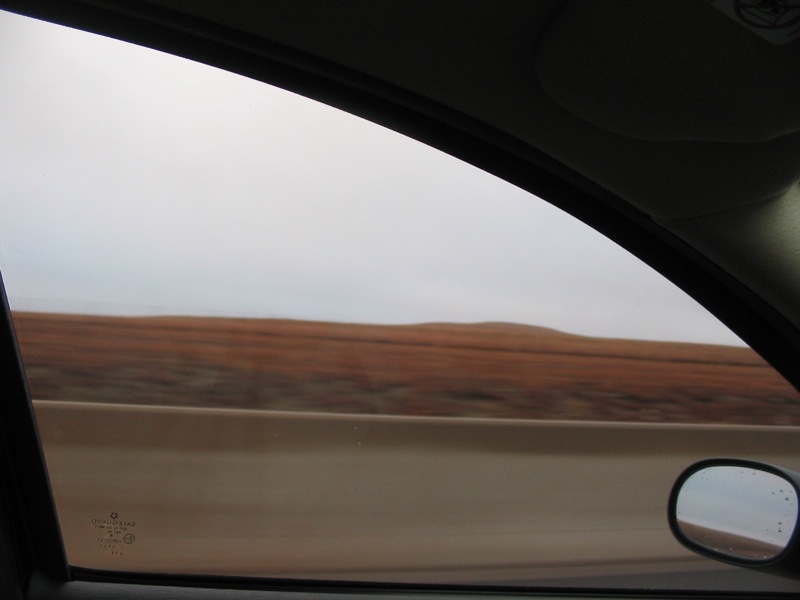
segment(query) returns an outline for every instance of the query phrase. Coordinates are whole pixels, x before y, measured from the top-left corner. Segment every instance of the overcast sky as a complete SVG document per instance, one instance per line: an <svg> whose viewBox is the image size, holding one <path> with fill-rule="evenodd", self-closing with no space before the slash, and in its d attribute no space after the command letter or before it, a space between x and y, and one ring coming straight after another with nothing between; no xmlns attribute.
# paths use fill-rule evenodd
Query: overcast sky
<svg viewBox="0 0 800 600"><path fill-rule="evenodd" d="M685 481L677 503L677 520L716 530L763 541L784 547L795 529L798 517L797 495L791 483L776 475L757 469L731 466L716 466L696 472Z"/></svg>
<svg viewBox="0 0 800 600"><path fill-rule="evenodd" d="M441 153L362 120L253 81L140 48L0 13L0 263L13 309L110 314L200 314L389 323L506 321L540 325L580 334L632 338L738 343L738 339L674 286L603 237L543 201Z"/></svg>

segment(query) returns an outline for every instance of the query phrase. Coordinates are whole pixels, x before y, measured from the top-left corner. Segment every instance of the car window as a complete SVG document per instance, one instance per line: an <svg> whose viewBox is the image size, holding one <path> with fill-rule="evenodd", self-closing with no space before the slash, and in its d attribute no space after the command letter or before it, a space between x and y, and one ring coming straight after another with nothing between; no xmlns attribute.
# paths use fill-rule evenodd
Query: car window
<svg viewBox="0 0 800 600"><path fill-rule="evenodd" d="M547 585L713 589L744 585L722 567L692 555L670 537L664 509L671 482L692 460L726 454L800 466L800 399L796 391L725 327L654 271L580 222L518 188L403 136L265 84L152 51L3 13L0 117L3 194L0 203L0 260L70 562L75 567L121 571L432 584Z"/></svg>

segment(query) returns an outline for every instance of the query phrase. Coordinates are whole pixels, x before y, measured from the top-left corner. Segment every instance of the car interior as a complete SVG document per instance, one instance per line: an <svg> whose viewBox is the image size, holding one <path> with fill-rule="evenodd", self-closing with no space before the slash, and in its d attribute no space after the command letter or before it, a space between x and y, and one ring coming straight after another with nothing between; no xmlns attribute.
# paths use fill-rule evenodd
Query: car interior
<svg viewBox="0 0 800 600"><path fill-rule="evenodd" d="M417 597L421 596L788 597L799 591L798 498L800 487L800 4L792 0L436 0L230 0L0 0L0 163L0 261L2 297L0 439L0 596L11 599Z"/></svg>

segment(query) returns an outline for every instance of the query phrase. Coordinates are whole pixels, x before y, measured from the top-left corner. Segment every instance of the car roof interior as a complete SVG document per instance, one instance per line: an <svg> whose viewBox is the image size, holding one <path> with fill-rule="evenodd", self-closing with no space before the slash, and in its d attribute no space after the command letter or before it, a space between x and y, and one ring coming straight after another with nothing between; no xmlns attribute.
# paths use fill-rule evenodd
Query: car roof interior
<svg viewBox="0 0 800 600"><path fill-rule="evenodd" d="M345 110L430 144L530 191L581 219L647 262L703 304L763 356L795 386L800 385L800 188L800 43L772 42L706 2L621 0L353 0L231 1L187 0L0 0L6 10L163 50L282 87ZM31 420L22 409L15 419ZM3 340L13 337L9 325Z"/></svg>

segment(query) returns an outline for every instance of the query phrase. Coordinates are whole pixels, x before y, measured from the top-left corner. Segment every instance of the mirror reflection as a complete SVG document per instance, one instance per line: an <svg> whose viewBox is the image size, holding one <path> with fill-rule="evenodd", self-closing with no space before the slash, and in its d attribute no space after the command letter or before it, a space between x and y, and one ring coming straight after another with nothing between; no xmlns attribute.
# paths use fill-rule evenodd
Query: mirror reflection
<svg viewBox="0 0 800 600"><path fill-rule="evenodd" d="M749 560L767 560L775 557L786 548L794 531L798 515L797 495L791 483L782 477L766 471L743 466L711 466L697 471L686 479L681 488L676 503L676 519L681 532L690 540L724 557Z"/></svg>

